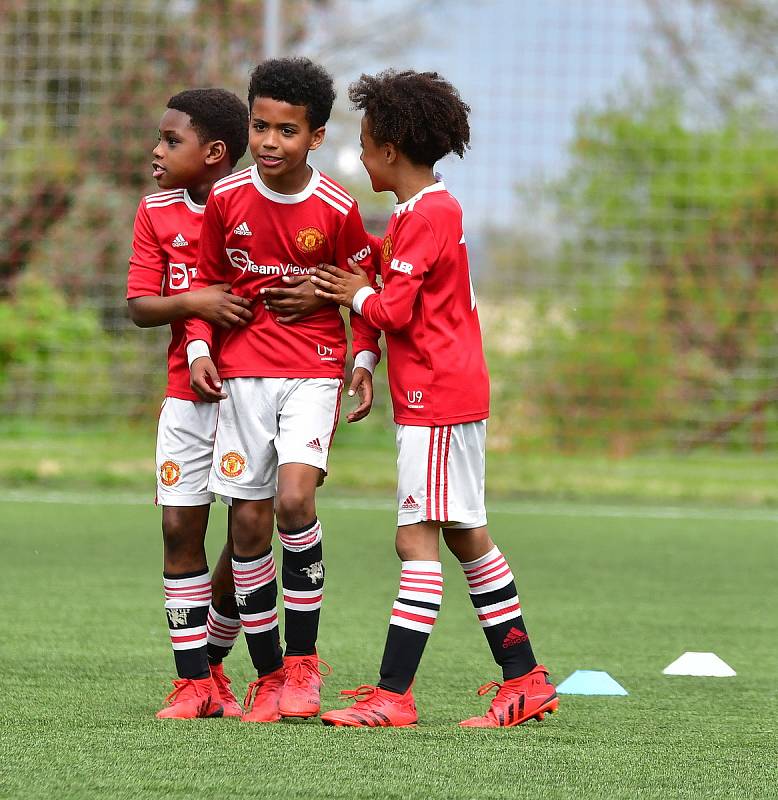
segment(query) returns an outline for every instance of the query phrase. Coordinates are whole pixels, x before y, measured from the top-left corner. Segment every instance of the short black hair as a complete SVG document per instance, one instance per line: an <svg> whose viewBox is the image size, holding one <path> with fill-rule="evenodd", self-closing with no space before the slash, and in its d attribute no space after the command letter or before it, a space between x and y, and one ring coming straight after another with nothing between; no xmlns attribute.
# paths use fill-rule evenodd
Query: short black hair
<svg viewBox="0 0 778 800"><path fill-rule="evenodd" d="M462 158L470 140L468 117L471 108L463 102L456 88L436 72L397 71L390 69L373 76L364 74L349 87L349 97L355 109L365 112L372 137L379 143L392 143L414 163L430 166L452 151Z"/></svg>
<svg viewBox="0 0 778 800"><path fill-rule="evenodd" d="M233 168L246 151L248 142L248 109L242 100L230 91L217 88L197 88L183 91L171 97L167 104L168 108L188 114L191 126L196 132L201 143L219 140L224 141Z"/></svg>
<svg viewBox="0 0 778 800"><path fill-rule="evenodd" d="M258 65L251 74L248 92L248 101L250 109L256 97L269 97L275 100L306 108L306 117L311 129L315 130L325 125L329 119L336 94L332 76L321 66L306 58L297 57L291 58L268 59Z"/></svg>

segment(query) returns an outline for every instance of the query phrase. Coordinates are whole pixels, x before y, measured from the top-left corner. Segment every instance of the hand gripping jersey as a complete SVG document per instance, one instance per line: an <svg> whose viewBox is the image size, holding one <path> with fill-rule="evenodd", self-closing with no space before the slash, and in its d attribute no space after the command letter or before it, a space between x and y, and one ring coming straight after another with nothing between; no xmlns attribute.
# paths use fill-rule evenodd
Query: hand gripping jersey
<svg viewBox="0 0 778 800"><path fill-rule="evenodd" d="M278 194L264 184L255 165L215 183L204 214L195 288L219 282L230 282L232 293L252 300L253 319L247 327L230 329L219 341L218 367L221 378L248 377L343 377L346 348L345 326L337 306L330 304L295 324L280 324L276 315L264 308L259 289L284 285L281 277L305 275L322 262L348 269L347 258L353 258L372 274L371 247L355 201L339 185L314 169L306 189L295 195ZM352 317L353 353L368 349L379 356L378 332L355 313ZM201 319L187 320L187 341L204 340L211 346L212 327Z"/></svg>
<svg viewBox="0 0 778 800"><path fill-rule="evenodd" d="M204 206L194 203L185 188L151 194L141 200L134 223L133 251L129 263L127 299L144 296L168 296L191 290L195 273ZM182 319L171 323L171 340L168 350L168 381L166 396L195 401L201 400L191 389L185 346L185 323Z"/></svg>
<svg viewBox="0 0 778 800"><path fill-rule="evenodd" d="M397 205L387 228L380 252L383 287L379 294L369 294L361 303L360 312L369 323L385 331L389 380L396 423L406 425L443 426L485 419L489 413L489 379L483 351L480 327L469 270L460 206L440 182L424 189L408 201Z"/></svg>

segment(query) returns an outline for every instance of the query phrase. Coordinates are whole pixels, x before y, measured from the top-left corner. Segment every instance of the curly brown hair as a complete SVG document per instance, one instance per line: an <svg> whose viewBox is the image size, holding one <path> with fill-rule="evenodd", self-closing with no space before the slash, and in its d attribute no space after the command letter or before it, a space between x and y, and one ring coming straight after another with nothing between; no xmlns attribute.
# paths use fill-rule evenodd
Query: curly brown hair
<svg viewBox="0 0 778 800"><path fill-rule="evenodd" d="M469 145L470 133L468 118L470 108L461 98L456 88L436 72L397 71L389 69L374 76L364 74L349 87L349 96L354 108L365 113L371 135L378 143L392 143L414 163L432 166L443 157L452 152L462 158Z"/></svg>
<svg viewBox="0 0 778 800"><path fill-rule="evenodd" d="M258 65L251 74L248 92L248 100L250 109L256 97L267 97L294 105L305 106L307 119L312 131L325 125L329 119L336 95L332 76L321 66L306 58L294 57L266 60Z"/></svg>

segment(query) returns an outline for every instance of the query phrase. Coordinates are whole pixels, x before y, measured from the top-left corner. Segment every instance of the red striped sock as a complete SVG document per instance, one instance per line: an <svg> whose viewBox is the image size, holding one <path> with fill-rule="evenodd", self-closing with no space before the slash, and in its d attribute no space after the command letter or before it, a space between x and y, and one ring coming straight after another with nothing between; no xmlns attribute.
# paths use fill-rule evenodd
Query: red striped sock
<svg viewBox="0 0 778 800"><path fill-rule="evenodd" d="M436 561L404 561L402 567L398 596L393 606L380 673L379 687L402 694L409 688L414 678L441 605L443 586L441 563Z"/></svg>
<svg viewBox="0 0 778 800"><path fill-rule="evenodd" d="M496 662L501 666L505 680L518 677L528 672L537 664L527 635L513 573L497 546L476 560L461 563L468 584L470 597Z"/></svg>
<svg viewBox="0 0 778 800"><path fill-rule="evenodd" d="M236 601L250 656L259 676L268 674L281 667L282 663L276 602L277 593L276 570L271 549L264 554L247 558L233 557L232 562Z"/></svg>
<svg viewBox="0 0 778 800"><path fill-rule="evenodd" d="M179 575L163 574L163 580L165 599L165 605L170 635L178 676L182 678L202 679L209 676L207 655L206 619L211 599L211 581L209 572L207 568L202 572Z"/></svg>

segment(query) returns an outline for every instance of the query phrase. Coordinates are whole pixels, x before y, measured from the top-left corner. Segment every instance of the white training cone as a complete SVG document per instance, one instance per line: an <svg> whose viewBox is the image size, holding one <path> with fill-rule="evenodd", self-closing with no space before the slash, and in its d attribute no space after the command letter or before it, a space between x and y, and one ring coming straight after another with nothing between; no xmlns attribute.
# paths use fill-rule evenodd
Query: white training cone
<svg viewBox="0 0 778 800"><path fill-rule="evenodd" d="M725 662L715 654L710 652L686 652L670 664L663 670L663 674L674 675L724 677L731 677L736 675L735 671Z"/></svg>
<svg viewBox="0 0 778 800"><path fill-rule="evenodd" d="M577 670L557 686L557 692L561 694L586 695L627 695L628 691L605 671Z"/></svg>

